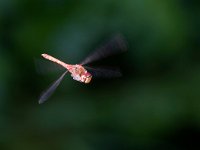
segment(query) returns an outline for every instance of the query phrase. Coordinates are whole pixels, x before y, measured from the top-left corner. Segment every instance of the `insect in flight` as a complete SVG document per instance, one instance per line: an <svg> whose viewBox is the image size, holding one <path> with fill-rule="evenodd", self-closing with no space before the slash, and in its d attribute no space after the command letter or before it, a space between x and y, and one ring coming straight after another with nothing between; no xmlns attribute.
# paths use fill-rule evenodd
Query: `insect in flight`
<svg viewBox="0 0 200 150"><path fill-rule="evenodd" d="M121 72L119 70L107 68L93 68L85 66L92 63L105 58L109 56L117 54L123 52L127 50L127 46L125 41L123 37L121 35L117 35L107 43L101 47L97 49L87 57L79 64L72 65L64 62L47 54L42 54L42 57L64 67L66 70L47 90L42 94L39 100L39 104L40 104L46 101L52 94L56 89L60 83L63 79L65 75L69 72L74 80L87 84L91 82L92 78L97 76L106 77L117 77L121 76Z"/></svg>

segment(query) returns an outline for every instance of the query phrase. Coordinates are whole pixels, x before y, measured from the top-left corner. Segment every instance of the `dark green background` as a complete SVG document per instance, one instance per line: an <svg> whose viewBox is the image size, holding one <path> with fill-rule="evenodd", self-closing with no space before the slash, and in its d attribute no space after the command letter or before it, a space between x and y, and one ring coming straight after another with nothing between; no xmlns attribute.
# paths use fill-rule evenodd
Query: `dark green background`
<svg viewBox="0 0 200 150"><path fill-rule="evenodd" d="M113 150L190 149L199 145L200 133L200 6L199 0L124 0L120 1L114 0L104 0L98 1L90 0L0 0L0 150L7 150ZM89 53L115 34L120 33L126 37L129 45L127 53L106 61L110 63L115 63L122 67L124 74L122 78L114 80L95 80L88 86L75 81L68 75L51 98L42 105L38 105L38 98L41 92L60 75L61 71L53 73L39 74L35 67L35 59L40 58L41 53L48 53L63 60L68 63L77 63Z"/></svg>

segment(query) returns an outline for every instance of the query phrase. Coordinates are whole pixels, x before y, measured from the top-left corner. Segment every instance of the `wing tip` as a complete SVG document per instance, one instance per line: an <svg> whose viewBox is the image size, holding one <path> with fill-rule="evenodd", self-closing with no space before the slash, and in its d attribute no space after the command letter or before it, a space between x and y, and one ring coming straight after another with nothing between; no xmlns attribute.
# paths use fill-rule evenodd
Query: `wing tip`
<svg viewBox="0 0 200 150"><path fill-rule="evenodd" d="M44 100L43 99L39 99L38 104L43 104L44 102Z"/></svg>

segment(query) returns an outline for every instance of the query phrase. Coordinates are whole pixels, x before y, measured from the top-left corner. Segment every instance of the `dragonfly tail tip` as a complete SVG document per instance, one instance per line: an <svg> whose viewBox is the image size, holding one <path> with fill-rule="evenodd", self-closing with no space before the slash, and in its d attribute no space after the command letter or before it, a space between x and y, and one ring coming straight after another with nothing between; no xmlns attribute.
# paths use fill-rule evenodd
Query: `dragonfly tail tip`
<svg viewBox="0 0 200 150"><path fill-rule="evenodd" d="M43 57L47 55L44 53L40 55L43 56Z"/></svg>

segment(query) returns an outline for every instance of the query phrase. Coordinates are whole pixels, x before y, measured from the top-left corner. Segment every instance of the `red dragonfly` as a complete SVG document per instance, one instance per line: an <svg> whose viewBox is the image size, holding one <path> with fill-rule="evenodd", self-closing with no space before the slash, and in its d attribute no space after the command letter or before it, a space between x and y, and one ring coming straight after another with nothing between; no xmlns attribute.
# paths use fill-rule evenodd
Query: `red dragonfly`
<svg viewBox="0 0 200 150"><path fill-rule="evenodd" d="M42 94L39 100L39 104L40 104L46 101L52 94L56 89L60 83L63 79L67 72L71 73L72 78L77 81L87 84L91 82L93 76L95 77L99 76L104 77L119 77L121 76L121 72L117 69L99 68L93 68L85 66L89 64L105 58L109 56L117 54L123 52L127 50L127 46L125 41L121 35L117 35L107 43L103 46L96 50L87 57L79 64L72 65L64 62L47 54L42 54L42 57L64 67L66 70L47 90Z"/></svg>

